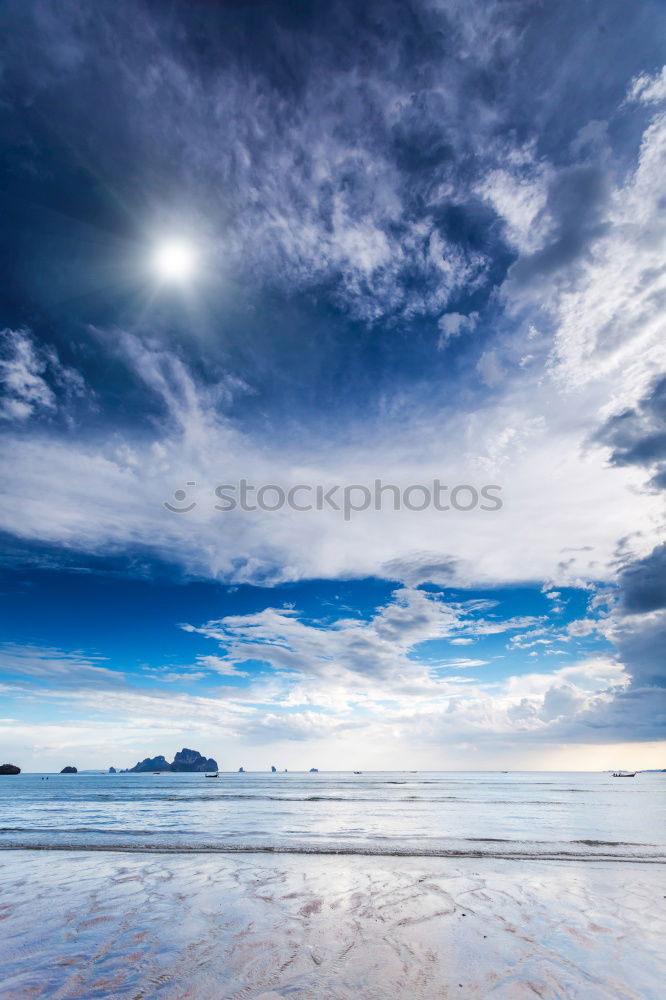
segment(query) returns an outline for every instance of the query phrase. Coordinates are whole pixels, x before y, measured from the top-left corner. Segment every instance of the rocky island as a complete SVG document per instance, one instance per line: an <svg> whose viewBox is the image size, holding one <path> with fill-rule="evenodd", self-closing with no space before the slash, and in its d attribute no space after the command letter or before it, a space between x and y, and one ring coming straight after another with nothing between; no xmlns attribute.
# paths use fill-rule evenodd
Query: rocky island
<svg viewBox="0 0 666 1000"><path fill-rule="evenodd" d="M15 775L20 774L21 770L18 766L11 764L4 764L0 766L0 775Z"/></svg>
<svg viewBox="0 0 666 1000"><path fill-rule="evenodd" d="M74 766L66 766L61 770L60 774L74 774L78 773L78 769Z"/></svg>
<svg viewBox="0 0 666 1000"><path fill-rule="evenodd" d="M184 773L214 771L218 770L217 762L212 758L206 758L196 750L185 748L175 754L173 762L169 763L163 755L159 755L153 758L147 758L137 763L134 767L127 769L127 773L164 772Z"/></svg>

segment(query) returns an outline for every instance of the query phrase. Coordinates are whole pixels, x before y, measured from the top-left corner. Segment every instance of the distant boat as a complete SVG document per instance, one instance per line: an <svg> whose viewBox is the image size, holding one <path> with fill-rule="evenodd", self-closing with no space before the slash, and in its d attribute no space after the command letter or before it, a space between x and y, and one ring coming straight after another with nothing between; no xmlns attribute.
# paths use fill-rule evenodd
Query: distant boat
<svg viewBox="0 0 666 1000"><path fill-rule="evenodd" d="M206 773L205 776L207 778L215 778L219 777L219 770L218 772L212 773Z"/></svg>
<svg viewBox="0 0 666 1000"><path fill-rule="evenodd" d="M362 773L363 772L357 771L352 772L356 775L361 775Z"/></svg>
<svg viewBox="0 0 666 1000"><path fill-rule="evenodd" d="M637 772L630 772L621 770L613 772L613 777L635 777Z"/></svg>

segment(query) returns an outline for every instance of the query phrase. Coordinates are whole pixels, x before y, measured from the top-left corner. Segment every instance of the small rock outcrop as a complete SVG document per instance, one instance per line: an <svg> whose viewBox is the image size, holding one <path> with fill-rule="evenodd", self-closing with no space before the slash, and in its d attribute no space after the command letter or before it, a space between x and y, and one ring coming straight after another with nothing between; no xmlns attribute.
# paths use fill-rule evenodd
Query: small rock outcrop
<svg viewBox="0 0 666 1000"><path fill-rule="evenodd" d="M277 772L277 768L273 765L271 767L271 771L272 773L276 773Z"/></svg>
<svg viewBox="0 0 666 1000"><path fill-rule="evenodd" d="M117 772L116 768L112 766L110 768L109 766L108 773L111 774L116 774Z"/></svg>
<svg viewBox="0 0 666 1000"><path fill-rule="evenodd" d="M21 773L21 769L17 766L12 764L2 764L0 767L0 775L16 775Z"/></svg>
<svg viewBox="0 0 666 1000"><path fill-rule="evenodd" d="M313 767L311 768L310 769L310 773L318 773L318 768Z"/></svg>
<svg viewBox="0 0 666 1000"><path fill-rule="evenodd" d="M197 751L184 748L176 753L173 762L169 763L163 755L159 755L153 758L146 758L138 763L133 767L128 769L128 773L138 773L162 771L180 773L204 772L218 770L217 762L212 758L206 758Z"/></svg>
<svg viewBox="0 0 666 1000"><path fill-rule="evenodd" d="M74 774L78 773L78 769L74 766L66 766L61 770L60 774Z"/></svg>
<svg viewBox="0 0 666 1000"><path fill-rule="evenodd" d="M244 769L245 768L241 766L238 770L240 774L241 773L245 773Z"/></svg>

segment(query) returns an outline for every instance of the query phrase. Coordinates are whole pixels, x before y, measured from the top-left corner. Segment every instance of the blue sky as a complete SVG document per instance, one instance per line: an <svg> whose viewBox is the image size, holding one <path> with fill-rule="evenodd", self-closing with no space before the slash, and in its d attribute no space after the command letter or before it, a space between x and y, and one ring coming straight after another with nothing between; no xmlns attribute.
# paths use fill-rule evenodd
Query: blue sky
<svg viewBox="0 0 666 1000"><path fill-rule="evenodd" d="M504 2L161 4L8 3L3 4L3 149L0 319L2 610L0 753L24 767L123 765L191 745L228 766L412 767L663 766L666 436L664 302L666 95L663 5L654 2L547 5ZM351 487L355 510L221 510L216 489L243 481L313 496ZM496 509L405 509L404 497L432 495L435 481L472 499L493 485ZM189 274L167 275L156 262L175 243L189 255ZM400 491L401 507L362 502L378 479Z"/></svg>

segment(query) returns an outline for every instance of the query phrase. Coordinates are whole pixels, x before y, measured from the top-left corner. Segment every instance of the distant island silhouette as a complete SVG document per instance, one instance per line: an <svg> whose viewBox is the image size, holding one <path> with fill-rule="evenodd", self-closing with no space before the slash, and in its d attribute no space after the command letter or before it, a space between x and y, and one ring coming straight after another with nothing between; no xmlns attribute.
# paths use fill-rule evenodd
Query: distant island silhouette
<svg viewBox="0 0 666 1000"><path fill-rule="evenodd" d="M138 762L134 767L126 769L124 773L165 772L186 773L195 772L218 771L218 763L212 758L205 758L202 754L195 750L184 748L175 754L173 762L169 763L163 755L159 755L153 758L147 758Z"/></svg>

